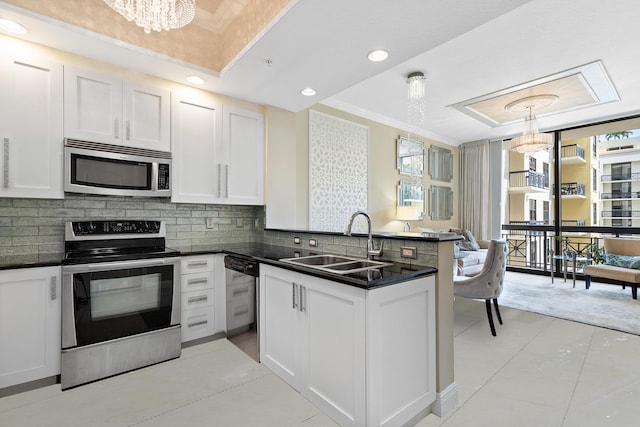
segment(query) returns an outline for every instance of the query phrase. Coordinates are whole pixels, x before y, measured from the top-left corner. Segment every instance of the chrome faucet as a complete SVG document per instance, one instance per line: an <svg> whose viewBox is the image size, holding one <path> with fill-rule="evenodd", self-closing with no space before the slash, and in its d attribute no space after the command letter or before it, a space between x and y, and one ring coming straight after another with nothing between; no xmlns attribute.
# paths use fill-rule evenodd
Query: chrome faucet
<svg viewBox="0 0 640 427"><path fill-rule="evenodd" d="M362 215L366 218L368 225L368 235L367 254L367 258L371 259L375 256L381 256L383 249L383 242L381 241L379 249L375 250L372 235L372 224L370 216L364 211L360 210L353 213L345 230L344 235L351 236L352 234L351 230L354 220L358 215Z"/></svg>

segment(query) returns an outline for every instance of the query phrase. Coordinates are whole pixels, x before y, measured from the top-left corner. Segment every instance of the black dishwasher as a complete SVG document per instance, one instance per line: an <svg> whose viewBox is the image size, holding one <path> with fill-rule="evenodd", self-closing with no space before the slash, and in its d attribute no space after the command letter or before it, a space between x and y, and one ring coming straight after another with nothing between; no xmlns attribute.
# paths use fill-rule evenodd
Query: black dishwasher
<svg viewBox="0 0 640 427"><path fill-rule="evenodd" d="M257 303L259 270L257 262L253 259L230 255L226 255L224 260L225 264L226 294L227 339L255 360L259 362L259 344Z"/></svg>

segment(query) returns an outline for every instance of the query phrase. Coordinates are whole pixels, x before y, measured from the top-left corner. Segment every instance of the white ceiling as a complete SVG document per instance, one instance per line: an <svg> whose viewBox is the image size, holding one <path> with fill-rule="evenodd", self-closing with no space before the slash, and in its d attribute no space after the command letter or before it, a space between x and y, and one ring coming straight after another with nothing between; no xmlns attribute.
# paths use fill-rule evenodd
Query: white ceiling
<svg viewBox="0 0 640 427"><path fill-rule="evenodd" d="M541 131L640 113L640 50L634 44L640 37L640 3L636 0L617 0L609 2L598 0L400 0L293 0L269 26L257 37L221 73L201 68L44 17L0 2L0 16L18 20L30 29L25 39L183 83L185 75L197 73L207 80L205 89L257 103L298 111L319 102L406 130L406 75L413 71L422 71L427 77L427 116L418 134L455 146L476 139L510 137L521 132L520 122L491 127L451 107L460 102L498 92L596 61L601 62L621 100L561 113L540 116ZM373 48L386 48L391 57L383 63L370 63L365 56ZM316 88L317 95L309 99L298 92L306 86ZM140 31L132 23L132 31Z"/></svg>

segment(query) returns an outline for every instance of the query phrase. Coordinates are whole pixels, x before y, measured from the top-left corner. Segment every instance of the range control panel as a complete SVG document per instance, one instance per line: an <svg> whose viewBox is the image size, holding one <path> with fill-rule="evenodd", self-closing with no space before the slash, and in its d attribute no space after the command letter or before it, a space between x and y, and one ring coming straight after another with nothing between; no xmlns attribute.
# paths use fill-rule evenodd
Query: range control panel
<svg viewBox="0 0 640 427"><path fill-rule="evenodd" d="M123 234L156 234L160 232L162 221L132 220L126 220L122 221L114 220L106 221L77 221L71 222L71 227L75 236L91 236L100 235Z"/></svg>

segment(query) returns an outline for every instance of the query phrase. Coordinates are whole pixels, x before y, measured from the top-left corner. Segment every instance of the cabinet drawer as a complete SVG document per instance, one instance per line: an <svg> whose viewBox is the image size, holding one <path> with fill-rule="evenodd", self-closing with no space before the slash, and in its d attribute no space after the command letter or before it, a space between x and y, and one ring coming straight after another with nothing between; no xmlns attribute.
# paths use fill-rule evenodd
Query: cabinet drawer
<svg viewBox="0 0 640 427"><path fill-rule="evenodd" d="M196 339L212 335L215 333L214 316L213 306L209 306L188 310L182 311L181 334L182 342L190 341Z"/></svg>
<svg viewBox="0 0 640 427"><path fill-rule="evenodd" d="M181 274L186 274L209 271L214 271L213 263L214 257L210 255L208 256L190 256L181 258Z"/></svg>
<svg viewBox="0 0 640 427"><path fill-rule="evenodd" d="M189 292L182 292L181 307L182 311L208 306L214 306L214 293L213 289L207 289L203 290Z"/></svg>
<svg viewBox="0 0 640 427"><path fill-rule="evenodd" d="M254 302L243 302L245 303L235 304L227 307L227 331L233 330L242 326L248 325L254 322Z"/></svg>
<svg viewBox="0 0 640 427"><path fill-rule="evenodd" d="M189 292L198 290L209 289L213 289L214 285L214 276L213 272L200 272L202 273L182 274L181 277L181 292Z"/></svg>

